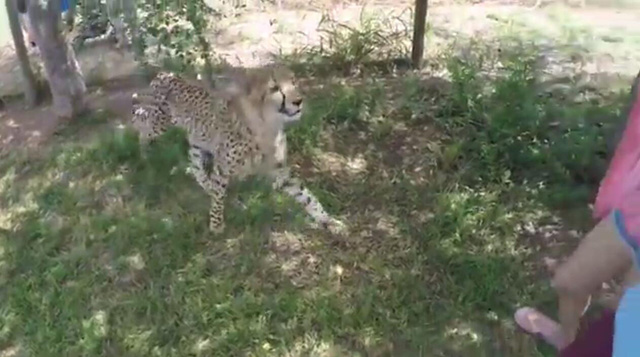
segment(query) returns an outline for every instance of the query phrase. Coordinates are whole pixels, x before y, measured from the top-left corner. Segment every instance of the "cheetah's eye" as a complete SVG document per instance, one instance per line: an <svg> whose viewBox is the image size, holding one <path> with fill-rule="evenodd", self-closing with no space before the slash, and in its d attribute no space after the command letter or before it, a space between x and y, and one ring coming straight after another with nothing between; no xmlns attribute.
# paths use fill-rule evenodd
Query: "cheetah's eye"
<svg viewBox="0 0 640 357"><path fill-rule="evenodd" d="M279 85L276 84L270 87L270 92L273 93L280 91L280 89L281 89Z"/></svg>

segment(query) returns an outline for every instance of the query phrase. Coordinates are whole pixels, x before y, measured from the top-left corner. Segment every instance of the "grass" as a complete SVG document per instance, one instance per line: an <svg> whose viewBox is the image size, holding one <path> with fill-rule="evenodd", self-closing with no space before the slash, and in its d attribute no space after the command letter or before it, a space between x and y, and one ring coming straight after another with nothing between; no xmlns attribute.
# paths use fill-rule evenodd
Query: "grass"
<svg viewBox="0 0 640 357"><path fill-rule="evenodd" d="M206 231L208 200L194 181L184 173L186 158L184 136L177 129L165 134L144 156L133 131L93 117L79 118L79 126L70 127L37 156L15 152L0 164L0 351L18 351L26 356L548 356L552 353L517 331L510 319L516 307L530 303L552 312L554 299L539 271L539 257L549 253L546 234L557 239L565 230L584 229L588 222L586 206L593 194L607 154L604 143L614 130L628 97L625 92L594 96L591 100L543 95L538 87L535 48L512 47L505 41L499 58L481 47L463 61L450 54L429 61L446 70L447 76L377 74L374 78L349 77L339 82L312 77L304 120L288 130L292 166L331 212L347 221L347 234L337 236L305 226L302 209L258 179L235 185L227 206L227 233L214 237ZM347 59L352 67L367 70L372 57L347 55L341 51L312 49L297 60L320 61L328 73L339 73ZM368 42L379 31L374 27L348 40ZM557 240L566 247L576 243ZM305 61L298 68L310 68Z"/></svg>
<svg viewBox="0 0 640 357"><path fill-rule="evenodd" d="M408 216L431 201L430 192L401 178L393 185L377 174L366 173L365 188L353 182L341 183L342 202L365 208L366 190L373 190L395 206L385 213L382 201L370 201L371 216L358 217L359 211L350 212L359 224L374 228L353 228L354 236L338 239L301 227L299 210L289 202L257 187L240 193L248 208L240 210L230 205L229 232L224 238L213 238L206 231L206 201L188 177L181 173L185 162L180 140L167 138L147 160L141 160L135 137L126 131L107 135L89 146L65 145L42 161L12 163L4 182L15 176L23 176L3 192L12 234L3 239L3 344L19 343L28 355L224 355L323 354L323 348L341 349L334 355L364 355L377 348L405 348L410 355L444 338L467 349L479 345L465 336L446 337L442 328L458 319L465 323L483 321L488 308L505 315L522 292L532 289L521 282L526 273L511 268L522 260L503 251L514 247L484 247L482 242L494 240L493 235L512 224L508 218L486 226L483 222L496 220L501 214L493 193L488 197L468 189L445 191L428 205L438 219L424 223L424 230ZM465 240L480 227L486 230L467 244ZM323 192L326 181L314 189ZM452 309L452 302L465 309ZM497 279L510 284L493 284Z"/></svg>

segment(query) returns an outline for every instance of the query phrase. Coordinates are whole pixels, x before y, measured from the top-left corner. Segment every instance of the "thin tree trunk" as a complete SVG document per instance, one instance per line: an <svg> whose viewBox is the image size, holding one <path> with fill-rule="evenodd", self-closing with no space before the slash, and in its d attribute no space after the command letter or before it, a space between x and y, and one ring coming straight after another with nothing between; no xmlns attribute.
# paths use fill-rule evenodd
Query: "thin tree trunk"
<svg viewBox="0 0 640 357"><path fill-rule="evenodd" d="M414 19L414 27L412 45L412 63L414 68L420 68L422 64L424 49L424 41L426 25L426 19L428 4L428 0L415 0Z"/></svg>
<svg viewBox="0 0 640 357"><path fill-rule="evenodd" d="M31 108L37 106L38 92L37 81L30 63L19 18L16 0L5 0L6 9L15 49L19 62L23 77L23 87L26 105Z"/></svg>
<svg viewBox="0 0 640 357"><path fill-rule="evenodd" d="M28 8L28 15L34 30L34 40L39 49L53 99L53 110L58 117L65 118L71 118L85 110L85 98L86 88L83 76L73 50L62 36L60 6L60 0L49 0L45 1L29 1Z"/></svg>

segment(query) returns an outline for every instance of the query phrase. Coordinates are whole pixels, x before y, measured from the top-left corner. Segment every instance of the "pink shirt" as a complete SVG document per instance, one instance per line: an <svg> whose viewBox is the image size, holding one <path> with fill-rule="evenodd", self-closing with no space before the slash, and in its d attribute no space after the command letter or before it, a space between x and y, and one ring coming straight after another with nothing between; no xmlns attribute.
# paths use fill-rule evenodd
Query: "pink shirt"
<svg viewBox="0 0 640 357"><path fill-rule="evenodd" d="M615 153L605 176L601 183L595 202L593 215L596 219L600 220L614 211L621 213L627 233L640 244L640 91L638 91L622 138L616 149Z"/></svg>

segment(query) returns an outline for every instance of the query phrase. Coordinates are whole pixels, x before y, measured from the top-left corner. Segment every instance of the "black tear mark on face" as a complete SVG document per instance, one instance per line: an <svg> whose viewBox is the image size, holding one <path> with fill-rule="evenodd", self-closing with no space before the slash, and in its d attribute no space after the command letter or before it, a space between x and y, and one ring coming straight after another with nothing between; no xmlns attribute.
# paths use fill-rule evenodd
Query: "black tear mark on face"
<svg viewBox="0 0 640 357"><path fill-rule="evenodd" d="M286 107L286 102L287 98L285 93L283 92L279 86L278 85L278 90L282 96L282 99L278 111L282 114L287 115L285 116L291 117L295 116L299 114L301 110L298 105L298 109L293 111L289 111Z"/></svg>
<svg viewBox="0 0 640 357"><path fill-rule="evenodd" d="M280 90L279 90L282 96L282 99L281 104L279 110L282 114L283 113L287 115L290 115L287 110L286 107L286 95Z"/></svg>

